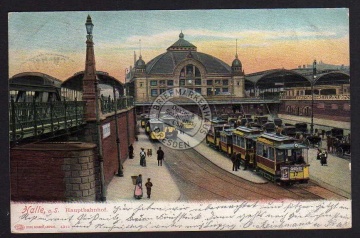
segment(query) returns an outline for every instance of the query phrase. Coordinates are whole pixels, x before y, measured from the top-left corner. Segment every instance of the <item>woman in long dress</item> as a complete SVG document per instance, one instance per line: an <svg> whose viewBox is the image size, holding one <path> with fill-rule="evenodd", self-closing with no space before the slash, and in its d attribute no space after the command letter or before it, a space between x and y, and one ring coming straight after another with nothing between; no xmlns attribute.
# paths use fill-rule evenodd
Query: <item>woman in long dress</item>
<svg viewBox="0 0 360 238"><path fill-rule="evenodd" d="M137 199L141 199L143 195L142 184L142 176L141 174L137 177L136 182L136 183L134 191L134 197Z"/></svg>

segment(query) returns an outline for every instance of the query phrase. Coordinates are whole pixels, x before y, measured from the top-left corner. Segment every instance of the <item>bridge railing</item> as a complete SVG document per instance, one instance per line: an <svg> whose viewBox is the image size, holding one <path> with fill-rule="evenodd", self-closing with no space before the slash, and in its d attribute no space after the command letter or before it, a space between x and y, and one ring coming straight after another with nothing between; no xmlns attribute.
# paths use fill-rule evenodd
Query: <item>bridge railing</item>
<svg viewBox="0 0 360 238"><path fill-rule="evenodd" d="M110 113L115 111L115 103L113 98L112 100L109 96L109 98L101 98L101 110L103 114L105 114ZM119 97L121 98L117 98L116 101L117 110L120 110L128 108L134 106L134 101L133 97Z"/></svg>
<svg viewBox="0 0 360 238"><path fill-rule="evenodd" d="M85 123L84 108L85 110L85 102L81 101L67 101L45 102L15 102L11 98L9 109L10 125L9 131L10 141L15 142L26 138L37 137L47 134L52 135L61 130L67 130Z"/></svg>

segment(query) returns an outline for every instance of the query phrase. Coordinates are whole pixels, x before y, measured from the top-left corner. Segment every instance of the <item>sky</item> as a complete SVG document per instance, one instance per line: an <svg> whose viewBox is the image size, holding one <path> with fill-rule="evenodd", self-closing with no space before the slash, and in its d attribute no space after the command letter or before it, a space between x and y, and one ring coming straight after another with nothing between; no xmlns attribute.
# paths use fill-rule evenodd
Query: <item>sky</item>
<svg viewBox="0 0 360 238"><path fill-rule="evenodd" d="M126 68L134 64L134 50L139 57L140 51L144 61L148 62L156 56L165 52L168 47L178 40L180 31L185 35L184 39L197 46L198 51L212 55L231 65L236 53L236 39L238 54L246 74L270 69L281 68L292 69L305 64L311 64L314 59L328 64L343 65L349 65L350 60L349 47L349 11L345 8L318 8L316 9L249 9L215 10L134 11L82 12L17 12L9 13L9 77L22 72L40 72L48 74L61 80L65 80L77 72L85 69L86 37L85 21L89 13L94 24L93 37L97 70L107 72L120 81L124 81Z"/></svg>

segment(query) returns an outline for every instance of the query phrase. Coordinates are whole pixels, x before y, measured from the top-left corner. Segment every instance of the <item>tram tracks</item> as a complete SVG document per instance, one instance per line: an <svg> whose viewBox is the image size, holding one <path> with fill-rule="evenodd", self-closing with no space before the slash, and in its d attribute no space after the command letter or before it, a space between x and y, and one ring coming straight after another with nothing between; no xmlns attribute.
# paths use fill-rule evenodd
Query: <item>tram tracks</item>
<svg viewBox="0 0 360 238"><path fill-rule="evenodd" d="M322 198L307 191L299 191L298 188L296 192L290 190L285 192L279 187L271 183L265 184L255 184L251 182L230 173L218 167L195 150L190 150L182 151L181 156L172 150L167 149L165 154L168 154L167 158L172 157L174 161L170 163L167 162L168 167L176 174L183 179L189 182L194 186L204 191L214 194L218 199L223 200L282 200L286 199L293 200L317 200ZM204 197L204 200L209 200Z"/></svg>

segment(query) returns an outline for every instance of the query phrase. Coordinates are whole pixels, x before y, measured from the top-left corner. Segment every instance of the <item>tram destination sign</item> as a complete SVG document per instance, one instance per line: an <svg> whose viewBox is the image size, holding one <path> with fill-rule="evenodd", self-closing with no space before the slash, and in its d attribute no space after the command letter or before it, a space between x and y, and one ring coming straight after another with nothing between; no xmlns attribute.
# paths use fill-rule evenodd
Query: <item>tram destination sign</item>
<svg viewBox="0 0 360 238"><path fill-rule="evenodd" d="M291 166L290 168L290 172L302 172L303 171L303 167L301 166Z"/></svg>

